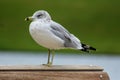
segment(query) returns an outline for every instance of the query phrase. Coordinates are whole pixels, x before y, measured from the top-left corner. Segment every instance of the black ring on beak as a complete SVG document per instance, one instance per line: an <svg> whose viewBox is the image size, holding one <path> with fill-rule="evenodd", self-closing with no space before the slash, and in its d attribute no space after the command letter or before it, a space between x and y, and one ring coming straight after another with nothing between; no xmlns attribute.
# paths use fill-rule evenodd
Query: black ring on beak
<svg viewBox="0 0 120 80"><path fill-rule="evenodd" d="M24 21L29 21L29 17L28 17L24 19L26 20Z"/></svg>

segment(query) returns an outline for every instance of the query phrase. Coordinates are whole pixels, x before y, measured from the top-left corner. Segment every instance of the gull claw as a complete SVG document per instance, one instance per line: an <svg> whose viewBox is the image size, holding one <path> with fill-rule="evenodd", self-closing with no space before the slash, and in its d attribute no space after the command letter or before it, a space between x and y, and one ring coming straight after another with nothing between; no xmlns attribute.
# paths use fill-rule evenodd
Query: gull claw
<svg viewBox="0 0 120 80"><path fill-rule="evenodd" d="M52 63L50 62L51 63L43 64L42 65L50 67L51 65L52 67Z"/></svg>

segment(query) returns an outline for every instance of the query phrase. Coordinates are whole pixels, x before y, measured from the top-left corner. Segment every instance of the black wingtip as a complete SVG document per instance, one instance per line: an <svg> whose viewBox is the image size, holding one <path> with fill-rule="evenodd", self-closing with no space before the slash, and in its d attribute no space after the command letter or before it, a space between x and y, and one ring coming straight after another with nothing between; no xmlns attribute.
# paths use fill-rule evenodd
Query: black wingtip
<svg viewBox="0 0 120 80"><path fill-rule="evenodd" d="M90 46L89 49L92 50L96 51L96 48Z"/></svg>
<svg viewBox="0 0 120 80"><path fill-rule="evenodd" d="M88 52L89 54L89 50L93 50L96 51L96 48L90 46L85 44L82 44L83 49L81 49L81 51Z"/></svg>
<svg viewBox="0 0 120 80"><path fill-rule="evenodd" d="M89 50L87 49L81 49L81 51L89 53Z"/></svg>

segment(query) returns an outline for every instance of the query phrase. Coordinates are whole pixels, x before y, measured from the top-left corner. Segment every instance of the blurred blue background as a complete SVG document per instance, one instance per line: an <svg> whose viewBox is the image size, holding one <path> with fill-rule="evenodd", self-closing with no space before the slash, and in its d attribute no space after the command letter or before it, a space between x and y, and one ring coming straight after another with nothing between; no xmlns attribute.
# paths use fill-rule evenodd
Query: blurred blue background
<svg viewBox="0 0 120 80"><path fill-rule="evenodd" d="M96 66L100 66L104 68L104 72L107 72L110 78L110 80L119 80L120 78L120 68L119 70L120 64L120 57L118 56L101 55L89 54L82 54L74 53L74 56L72 53L71 55L67 53L57 53L55 56L54 60L53 65L90 65L90 66L94 65ZM46 52L44 53L39 54L39 52L0 52L0 65L38 65L47 63L47 56Z"/></svg>

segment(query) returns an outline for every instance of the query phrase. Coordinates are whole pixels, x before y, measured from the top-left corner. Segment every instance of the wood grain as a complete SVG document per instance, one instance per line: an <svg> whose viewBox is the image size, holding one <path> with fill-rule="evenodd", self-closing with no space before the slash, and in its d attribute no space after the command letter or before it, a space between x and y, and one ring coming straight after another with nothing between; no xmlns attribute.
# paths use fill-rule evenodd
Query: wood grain
<svg viewBox="0 0 120 80"><path fill-rule="evenodd" d="M70 65L72 66L68 65L55 65L51 67L44 66L40 65L35 66L31 65L22 65L24 66L20 65L22 66L0 66L0 80L110 80L108 75L107 73L103 71L103 68L96 66L90 66L90 67L86 65Z"/></svg>
<svg viewBox="0 0 120 80"><path fill-rule="evenodd" d="M103 68L99 66L89 65L53 65L49 67L50 66L40 65L18 65L10 66L6 65L8 66L0 66L0 71L3 70L41 70L45 71L48 70L46 71L50 70L54 71L52 70L64 70L62 71L66 70L71 71L69 70L73 71L72 70L76 71L74 70L81 71L85 71L83 70L88 71L103 71Z"/></svg>

